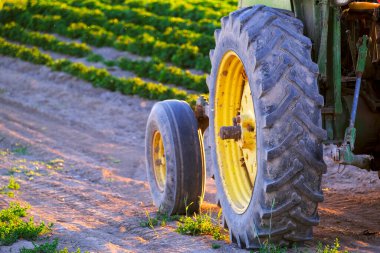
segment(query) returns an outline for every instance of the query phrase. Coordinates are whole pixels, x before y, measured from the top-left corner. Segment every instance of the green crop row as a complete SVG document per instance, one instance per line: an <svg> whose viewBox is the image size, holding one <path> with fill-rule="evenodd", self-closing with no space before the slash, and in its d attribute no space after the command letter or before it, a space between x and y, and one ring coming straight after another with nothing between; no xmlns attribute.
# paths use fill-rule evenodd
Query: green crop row
<svg viewBox="0 0 380 253"><path fill-rule="evenodd" d="M93 19L87 17L87 11L90 9L84 8L75 8L56 3L56 8L46 10L45 8L39 9L34 6L35 12L32 8L28 10L35 14L54 15L59 15L66 21L66 25L73 23L82 22L89 26L94 25L100 26L107 30L112 32L116 35L125 35L134 37L146 33L161 41L173 44L190 44L199 48L201 53L204 55L208 54L210 49L214 44L214 39L212 35L214 30L207 34L203 34L171 25L166 26L164 30L159 30L155 27L156 23L152 22L148 25L141 16L140 19L134 18L129 18L121 16L120 18L112 18L102 21L100 25L98 21L102 19L97 9L94 9L95 13L95 18ZM78 6L81 5L82 1L74 1ZM84 13L80 13L79 9L84 9ZM62 7L61 11L57 11L56 9ZM146 10L142 10L146 14ZM77 17L83 16L83 18L79 18ZM127 12L123 12L124 15Z"/></svg>
<svg viewBox="0 0 380 253"><path fill-rule="evenodd" d="M179 1L146 0L145 1L137 0L129 0L127 1L123 1L124 5L122 6L126 9L129 8L140 8L145 9L150 12L160 16L164 16L177 17L194 21L199 21L205 19L213 20L218 21L222 17L226 15L235 8L231 6L224 5L217 8L204 6L203 3L196 4L192 3ZM87 0L83 1L69 0L64 1L72 6L79 7L85 7L89 9L95 9L99 8L99 6L111 8L115 6L115 4L111 3L106 4L96 0Z"/></svg>
<svg viewBox="0 0 380 253"><path fill-rule="evenodd" d="M14 22L12 22L4 25L0 25L0 36L4 37L8 39L22 43L26 43L35 46L37 46L43 49L65 54L73 56L81 57L86 56L91 52L91 48L86 45L87 44L72 42L74 43L69 43L60 41L53 36L54 35L43 34L36 32L31 32L27 31L23 28Z"/></svg>
<svg viewBox="0 0 380 253"><path fill-rule="evenodd" d="M49 55L41 53L37 48L30 48L32 49L22 46L13 44L8 42L1 38L0 39L0 54L3 55L21 59L32 63L46 65L50 64L54 61L53 60Z"/></svg>
<svg viewBox="0 0 380 253"><path fill-rule="evenodd" d="M91 9L87 8L86 4L82 4L82 1L72 1L73 5L75 3L76 7L66 4L70 2L66 0L59 0L55 2L50 2L47 0L41 0L36 4L31 7L31 11L38 11L34 13L44 13L56 15L71 15L75 12L81 13L82 10L84 18L92 11L96 12L96 17L94 17L94 24L100 25L107 20L116 18L123 21L143 25L149 25L153 26L160 31L165 31L166 28L171 27L175 27L205 34L213 34L214 30L219 27L219 19L215 20L203 19L196 21L189 20L178 17L160 16L150 12L143 8L131 8L130 6L120 5L107 5L97 1L93 1L91 4Z"/></svg>
<svg viewBox="0 0 380 253"><path fill-rule="evenodd" d="M218 10L229 9L233 8L232 9L237 7L237 1L235 0L227 0L222 1L216 0L206 0L208 1L202 0L188 0L186 1L188 4L195 5L201 5L206 8ZM93 1L111 5L118 5L122 4L127 5L131 2L133 2L136 0L84 0L87 1ZM176 0L165 0L165 2L175 3L177 4L181 3L180 1ZM144 3L148 3L155 0L139 0Z"/></svg>
<svg viewBox="0 0 380 253"><path fill-rule="evenodd" d="M108 31L110 31L119 36L126 35L131 37L135 37L140 36L145 33L147 33L156 39L169 44L183 45L184 44L190 44L193 46L197 47L202 55L207 55L214 44L214 37L210 35L206 35L194 32L189 30L185 30L174 27L170 27L166 28L163 32L159 31L154 27L150 25L145 25L143 26L132 23L128 23L117 19L111 19L106 23L102 26Z"/></svg>
<svg viewBox="0 0 380 253"><path fill-rule="evenodd" d="M33 16L26 12L17 14L17 22L25 27L30 27L38 31L57 33L61 35L76 39L80 39L88 44L100 47L103 46L110 46L120 50L128 51L139 55L156 57L165 62L169 61L177 66L187 68L193 68L207 72L210 68L210 64L209 57L200 53L199 48L188 44L184 44L180 46L159 41L152 36L145 32L133 38L129 36L116 36L102 27L94 25L90 26L83 23L73 23L68 26L61 16L43 16L38 14ZM10 19L4 15L4 21Z"/></svg>
<svg viewBox="0 0 380 253"><path fill-rule="evenodd" d="M132 71L139 76L143 77L147 77L160 82L173 84L180 85L188 89L206 93L209 91L206 85L206 76L204 75L200 76L191 74L189 71L185 71L179 68L172 66L167 66L161 62L154 59L148 62L146 61L134 61L126 58L122 58L117 61L117 65L122 69Z"/></svg>
<svg viewBox="0 0 380 253"><path fill-rule="evenodd" d="M204 6L203 3L195 4L183 1L172 1L152 0L148 0L143 1L139 0L132 0L128 1L125 1L125 5L132 8L143 8L152 13L162 16L168 16L179 17L190 20L197 21L204 19L219 21L221 17L226 15L234 9L229 6L223 6L223 8L217 9L209 7ZM83 6L91 7L96 0L88 0L86 1L81 1ZM77 5L77 1L74 1L73 5Z"/></svg>
<svg viewBox="0 0 380 253"><path fill-rule="evenodd" d="M126 58L123 58L113 64L125 70L131 71L142 77L148 77L159 82L176 84L190 89L202 92L207 92L207 88L205 84L205 76L194 75L189 72L173 66L168 66L156 59L148 62L146 61L132 61ZM89 55L92 56L92 61L105 61L102 57L93 58L97 55L90 55L91 51L91 50L86 44L70 43L65 43L60 41L51 35L45 34L41 34L34 32L29 32L13 22L0 26L0 35L8 39L22 43L41 47L46 50L49 50L60 53L67 53L77 57L81 57Z"/></svg>
<svg viewBox="0 0 380 253"><path fill-rule="evenodd" d="M61 71L92 83L94 87L99 87L108 89L112 91L117 91L127 95L137 95L144 98L161 100L168 99L180 99L185 100L191 104L195 104L196 95L192 95L188 94L184 91L159 84L145 82L139 78L118 78L113 76L105 69L100 69L93 67L89 67L81 63L74 63L65 59L53 60L49 55L42 53L36 48L31 49L21 45L15 45L1 38L0 39L0 54L17 58L33 63L46 65L55 71Z"/></svg>

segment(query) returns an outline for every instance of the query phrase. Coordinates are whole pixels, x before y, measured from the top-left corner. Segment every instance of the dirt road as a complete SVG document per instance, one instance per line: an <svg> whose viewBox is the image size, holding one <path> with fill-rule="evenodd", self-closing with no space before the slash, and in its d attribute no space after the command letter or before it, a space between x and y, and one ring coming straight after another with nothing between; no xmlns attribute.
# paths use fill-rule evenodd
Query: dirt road
<svg viewBox="0 0 380 253"><path fill-rule="evenodd" d="M144 153L144 134L146 121L153 102L135 97L125 96L100 89L95 89L89 84L62 73L51 72L47 68L0 56L0 151L0 186L5 184L9 178L9 170L13 171L21 186L20 192L16 193L15 200L28 202L31 206L31 213L41 220L54 223L52 238L59 238L60 246L73 250L79 248L94 252L215 252L211 249L212 237L195 237L181 236L174 232L175 223L153 230L140 226L140 221L146 219L146 212L154 213L155 209L152 203L145 174ZM380 252L380 181L377 177L377 173L368 173L355 168L347 168L342 172L330 166L323 183L325 199L320 208L321 224L315 230L315 240L306 244L313 249L317 242L330 243L336 238L340 239L342 246L350 250L365 252ZM212 180L208 179L204 209L217 209L214 203L215 191ZM222 246L217 252L245 252L230 244L218 242ZM0 195L0 209L6 206L12 199ZM17 244L10 247L1 247L0 252L17 252ZM4 152L7 148L15 152Z"/></svg>

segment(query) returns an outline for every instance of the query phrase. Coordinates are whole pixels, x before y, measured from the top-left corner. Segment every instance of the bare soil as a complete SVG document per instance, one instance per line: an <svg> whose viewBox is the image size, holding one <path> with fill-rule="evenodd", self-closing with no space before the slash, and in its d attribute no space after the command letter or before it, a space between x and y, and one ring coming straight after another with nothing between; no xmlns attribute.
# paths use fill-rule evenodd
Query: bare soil
<svg viewBox="0 0 380 253"><path fill-rule="evenodd" d="M178 235L175 231L176 222L171 222L165 227L159 227L154 230L140 226L140 221L146 220L146 211L152 215L156 210L152 203L146 178L144 158L144 137L146 120L154 102L101 89L95 89L91 85L63 73L52 72L47 68L0 56L0 186L5 185L9 179L10 170L14 172L15 177L22 187L13 199L0 194L0 209L5 208L10 201L30 202L32 213L37 219L55 223L51 238L59 238L60 247L67 247L71 250L78 248L94 252L215 252L211 247L212 242L223 246L217 252L246 252L229 243L214 241L210 236L194 237ZM306 250L313 252L318 242L332 244L338 237L343 248L356 252L380 252L380 182L376 173L363 171L353 167L347 167L343 171L331 165L323 180L325 200L320 206L321 224L314 230L315 239L311 242L306 243ZM208 176L206 190L207 192L203 209L216 212L218 209L214 202L215 196L215 186ZM21 245L31 246L28 242L22 241L10 246L0 246L0 252L17 252Z"/></svg>

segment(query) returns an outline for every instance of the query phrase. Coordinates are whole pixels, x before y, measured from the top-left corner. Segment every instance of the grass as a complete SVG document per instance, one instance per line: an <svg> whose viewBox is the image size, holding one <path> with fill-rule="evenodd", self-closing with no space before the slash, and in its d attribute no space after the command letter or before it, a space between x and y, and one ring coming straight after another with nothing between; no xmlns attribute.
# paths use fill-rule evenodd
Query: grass
<svg viewBox="0 0 380 253"><path fill-rule="evenodd" d="M94 53L90 54L87 58L86 57L87 61L92 62L100 62L104 61L104 60L103 56L96 54L92 54Z"/></svg>
<svg viewBox="0 0 380 253"><path fill-rule="evenodd" d="M56 158L58 159L55 159L51 160L44 164L45 163L40 163L45 165L47 169L58 170L62 170L64 167L64 160L62 159Z"/></svg>
<svg viewBox="0 0 380 253"><path fill-rule="evenodd" d="M314 252L317 253L349 253L348 251L344 251L340 250L340 244L338 239L335 239L335 241L333 245L327 245L323 246L321 242L319 242L315 251L311 251L307 249L301 249L303 250L298 249L295 247L293 247L292 252L301 253L301 252L308 253ZM265 242L261 246L258 251L255 251L251 250L250 253L258 252L261 253L285 253L289 251L286 247L282 247L274 244Z"/></svg>
<svg viewBox="0 0 380 253"><path fill-rule="evenodd" d="M34 160L20 159L14 160L14 164L8 168L8 173L11 175L16 175L20 174L24 175L29 178L28 179L28 180L32 180L36 177L40 177L51 173L47 171L62 171L65 167L65 161L62 159L58 158L46 161L38 161ZM4 151L4 154L6 155L10 154ZM0 157L1 155L1 150L0 152Z"/></svg>
<svg viewBox="0 0 380 253"><path fill-rule="evenodd" d="M322 243L319 242L317 248L316 253L348 253L348 251L347 250L343 251L340 250L340 244L338 239L336 237L334 244L335 245L327 245L323 246Z"/></svg>
<svg viewBox="0 0 380 253"><path fill-rule="evenodd" d="M156 212L155 217L151 217L148 211L146 211L146 220L140 222L140 226L143 227L147 227L153 229L157 226L166 226L167 223L173 221L179 220L181 218L177 215L171 216L166 213L159 212L161 211Z"/></svg>
<svg viewBox="0 0 380 253"><path fill-rule="evenodd" d="M19 155L27 155L28 153L27 147L22 145L18 143L17 142L15 146L12 150L13 153Z"/></svg>
<svg viewBox="0 0 380 253"><path fill-rule="evenodd" d="M33 243L34 247L33 249L29 249L23 248L20 250L20 253L70 253L68 249L66 248L59 250L57 249L58 245L58 239L56 239L52 242L47 242L43 244L39 245ZM71 252L74 253L81 253L81 249L79 247L75 252Z"/></svg>
<svg viewBox="0 0 380 253"><path fill-rule="evenodd" d="M211 244L212 249L218 249L222 246L221 245L216 243L212 243L212 246Z"/></svg>
<svg viewBox="0 0 380 253"><path fill-rule="evenodd" d="M261 247L259 249L259 253L285 253L287 252L287 248L286 247L282 247L271 243L263 243ZM255 251L250 251L250 253L252 253ZM296 252L298 252L297 250Z"/></svg>
<svg viewBox="0 0 380 253"><path fill-rule="evenodd" d="M46 234L51 232L52 223L47 225L43 222L39 223L35 223L33 217L27 217L28 215L27 211L30 207L21 207L18 203L10 202L9 207L0 211L0 245L10 245L17 241L18 239L22 238L28 240L34 240L38 238L38 236Z"/></svg>
<svg viewBox="0 0 380 253"><path fill-rule="evenodd" d="M20 188L20 185L18 184L13 176L11 176L9 180L8 187L7 185L8 189L17 190Z"/></svg>
<svg viewBox="0 0 380 253"><path fill-rule="evenodd" d="M13 176L10 177L10 178L7 186L4 186L0 188L0 194L7 195L13 198L14 196L14 191L19 190L20 186L17 182Z"/></svg>
<svg viewBox="0 0 380 253"><path fill-rule="evenodd" d="M27 1L28 0L0 0L0 11L5 3L10 3L16 6L22 7L26 5Z"/></svg>
<svg viewBox="0 0 380 253"><path fill-rule="evenodd" d="M201 235L210 235L216 240L225 240L226 238L224 231L224 229L220 227L219 222L220 224L221 210L218 214L216 219L212 218L210 213L205 213L195 214L191 217L192 216L183 216L179 219L178 226L176 230L179 234L186 235L196 236Z"/></svg>

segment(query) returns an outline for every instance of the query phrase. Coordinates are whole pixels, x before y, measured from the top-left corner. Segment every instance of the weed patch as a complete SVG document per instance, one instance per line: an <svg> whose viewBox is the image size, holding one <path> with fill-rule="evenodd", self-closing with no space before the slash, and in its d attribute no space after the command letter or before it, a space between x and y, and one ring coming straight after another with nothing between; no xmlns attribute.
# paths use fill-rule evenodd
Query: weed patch
<svg viewBox="0 0 380 253"><path fill-rule="evenodd" d="M33 249L28 249L24 248L20 250L20 253L70 253L68 249L66 248L65 248L61 250L57 250L58 244L58 239L56 239L52 242L48 242L44 244L38 245L33 243L34 247ZM74 252L70 252L73 253L81 253L81 249L79 248ZM87 253L88 251L84 252Z"/></svg>
<svg viewBox="0 0 380 253"><path fill-rule="evenodd" d="M287 248L286 247L282 247L271 243L266 242L264 243L263 243L259 249L259 253L284 253L288 252ZM255 251L250 251L250 253L252 253ZM298 252L297 250L296 252Z"/></svg>
<svg viewBox="0 0 380 253"><path fill-rule="evenodd" d="M212 246L210 246L214 249L218 249L222 246L221 245L216 243L212 243Z"/></svg>
<svg viewBox="0 0 380 253"><path fill-rule="evenodd" d="M219 226L221 213L220 211L216 220L212 218L210 214L205 213L197 215L195 213L193 217L188 216L184 216L179 219L178 226L176 230L179 233L183 235L189 235L193 236L202 235L210 235L216 240L223 240L227 238L223 232L223 229Z"/></svg>
<svg viewBox="0 0 380 253"><path fill-rule="evenodd" d="M0 155L1 157L5 157L9 155L10 153L8 149L0 149ZM3 139L5 138L0 138L0 143Z"/></svg>
<svg viewBox="0 0 380 253"><path fill-rule="evenodd" d="M26 146L24 146L18 143L17 142L15 146L12 150L13 153L19 155L27 155L28 151Z"/></svg>
<svg viewBox="0 0 380 253"><path fill-rule="evenodd" d="M336 237L334 244L335 245L327 245L323 246L322 243L318 243L318 244L317 248L316 253L349 253L348 251L344 251L340 250L340 244L338 239Z"/></svg>
<svg viewBox="0 0 380 253"><path fill-rule="evenodd" d="M27 217L27 211L30 207L22 207L17 203L11 202L8 208L4 209L0 211L0 245L10 245L17 241L20 237L27 240L35 240L38 236L46 234L50 232L53 225L52 223L47 225L43 222L38 224L34 222L34 217Z"/></svg>
<svg viewBox="0 0 380 253"><path fill-rule="evenodd" d="M4 186L0 188L0 194L7 195L10 197L14 197L14 191L19 190L20 186L17 182L13 176L10 177L10 178L7 186Z"/></svg>
<svg viewBox="0 0 380 253"><path fill-rule="evenodd" d="M62 170L64 167L64 160L62 159L57 159L59 158L51 160L45 164L47 169L58 170Z"/></svg>
<svg viewBox="0 0 380 253"><path fill-rule="evenodd" d="M155 217L151 217L148 211L146 211L146 220L140 222L140 226L143 227L148 227L152 229L157 226L166 226L167 223L173 221L178 221L180 218L180 216L178 215L171 216L166 213L163 213L159 211L155 214Z"/></svg>

